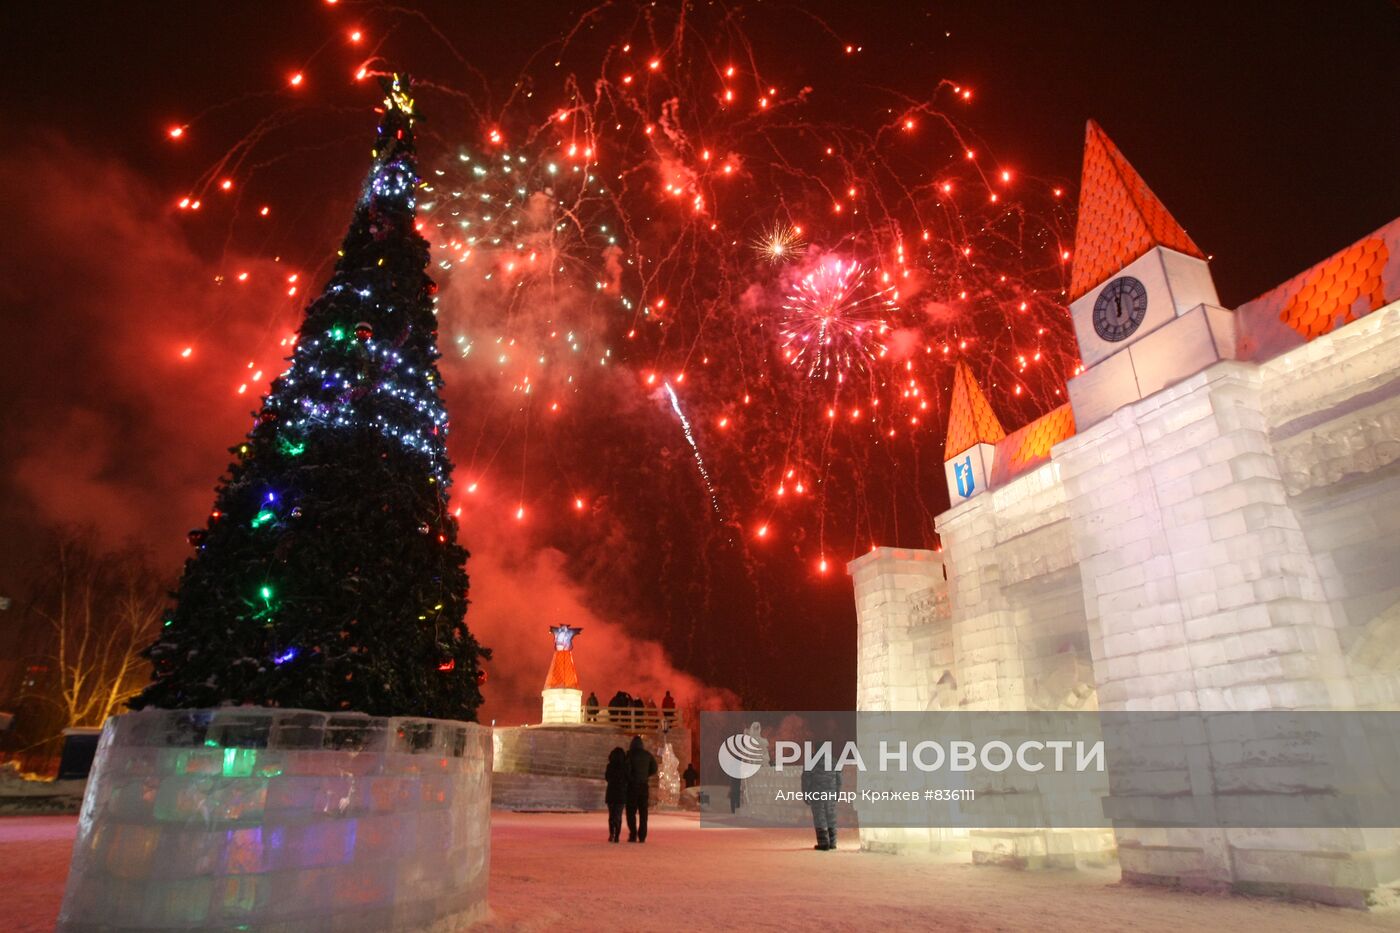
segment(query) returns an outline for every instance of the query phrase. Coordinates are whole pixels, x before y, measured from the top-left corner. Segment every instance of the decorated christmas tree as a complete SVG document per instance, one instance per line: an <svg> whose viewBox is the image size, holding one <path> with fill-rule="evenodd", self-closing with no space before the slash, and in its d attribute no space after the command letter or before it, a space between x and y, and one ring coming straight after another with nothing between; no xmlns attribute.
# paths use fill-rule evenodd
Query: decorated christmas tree
<svg viewBox="0 0 1400 933"><path fill-rule="evenodd" d="M147 651L154 668L152 684L131 705L177 708L241 704L471 719L480 703L481 661L489 656L465 627L468 581L448 500L451 466L445 447L448 419L440 397L434 283L425 272L430 248L416 228L417 178L413 102L406 79L384 80L386 95L370 173L329 283L305 313L289 368L276 379L220 486L206 527L189 534L193 548L161 636Z"/></svg>

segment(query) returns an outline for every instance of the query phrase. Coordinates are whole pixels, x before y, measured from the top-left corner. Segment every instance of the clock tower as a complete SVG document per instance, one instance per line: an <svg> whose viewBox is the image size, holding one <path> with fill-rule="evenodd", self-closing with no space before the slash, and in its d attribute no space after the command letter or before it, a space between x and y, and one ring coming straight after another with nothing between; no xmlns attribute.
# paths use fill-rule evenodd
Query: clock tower
<svg viewBox="0 0 1400 933"><path fill-rule="evenodd" d="M1235 357L1234 313L1221 308L1205 256L1098 125L1088 122L1069 297L1072 318L1084 371L1068 383L1075 421L1081 429L1098 422L1123 405L1144 398L1216 362Z"/></svg>

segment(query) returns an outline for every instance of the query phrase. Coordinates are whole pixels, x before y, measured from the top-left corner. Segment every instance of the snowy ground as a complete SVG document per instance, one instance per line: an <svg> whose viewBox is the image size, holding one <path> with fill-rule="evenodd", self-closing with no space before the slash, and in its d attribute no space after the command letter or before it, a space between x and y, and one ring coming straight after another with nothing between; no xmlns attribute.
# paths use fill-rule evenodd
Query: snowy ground
<svg viewBox="0 0 1400 933"><path fill-rule="evenodd" d="M858 852L852 834L840 852L814 852L807 832L702 828L692 815L654 817L646 845L607 845L604 815L497 813L493 814L490 922L478 929L522 931L565 929L573 931L788 930L930 929L940 931L1165 931L1226 930L1232 933L1400 930L1400 913L1392 909L1369 913L1245 898L1201 895L1119 885L1114 872L1021 872ZM53 929L77 818L73 816L0 817L0 929L20 933Z"/></svg>

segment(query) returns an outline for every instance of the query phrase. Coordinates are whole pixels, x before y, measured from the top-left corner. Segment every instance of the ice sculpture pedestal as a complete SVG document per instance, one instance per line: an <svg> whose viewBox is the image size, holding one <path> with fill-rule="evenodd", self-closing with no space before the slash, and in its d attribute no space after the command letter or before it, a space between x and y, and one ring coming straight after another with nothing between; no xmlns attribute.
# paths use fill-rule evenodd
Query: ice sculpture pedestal
<svg viewBox="0 0 1400 933"><path fill-rule="evenodd" d="M485 916L490 843L491 749L489 728L461 722L244 707L207 710L150 710L113 717L105 726L83 804L59 926L62 931L172 930L214 927L268 931L448 931Z"/></svg>
<svg viewBox="0 0 1400 933"><path fill-rule="evenodd" d="M542 691L542 711L541 724L578 724L584 722L583 709L583 696L580 689L564 688L547 688Z"/></svg>

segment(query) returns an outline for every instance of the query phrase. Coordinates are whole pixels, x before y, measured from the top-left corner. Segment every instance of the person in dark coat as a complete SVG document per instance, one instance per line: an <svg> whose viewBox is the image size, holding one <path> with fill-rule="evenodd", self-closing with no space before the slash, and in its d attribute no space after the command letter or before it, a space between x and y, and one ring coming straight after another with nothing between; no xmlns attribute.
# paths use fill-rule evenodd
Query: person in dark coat
<svg viewBox="0 0 1400 933"><path fill-rule="evenodd" d="M683 787L688 788L698 785L699 774L694 762L692 760L683 773Z"/></svg>
<svg viewBox="0 0 1400 933"><path fill-rule="evenodd" d="M608 808L609 843L619 843L624 807L627 800L627 778L626 755L622 747L615 747L610 754L605 773L606 788L605 801Z"/></svg>
<svg viewBox="0 0 1400 933"><path fill-rule="evenodd" d="M599 702L595 692L590 691L586 703L585 710L587 722L596 722L598 718L599 706Z"/></svg>
<svg viewBox="0 0 1400 933"><path fill-rule="evenodd" d="M676 707L675 700L667 689L663 698L661 706L663 715L668 724L674 720Z"/></svg>
<svg viewBox="0 0 1400 933"><path fill-rule="evenodd" d="M831 769L829 761L820 759L802 774L801 789L804 795L814 795L807 800L812 813L816 839L815 850L836 850L836 797L841 788L841 772L837 769Z"/></svg>
<svg viewBox="0 0 1400 933"><path fill-rule="evenodd" d="M630 695L619 689L610 700L608 716L610 724L624 728L630 713Z"/></svg>
<svg viewBox="0 0 1400 933"><path fill-rule="evenodd" d="M647 835L649 780L659 772L654 756L645 749L640 736L633 736L625 761L627 782L626 803L626 817L629 834L628 842L645 843Z"/></svg>

